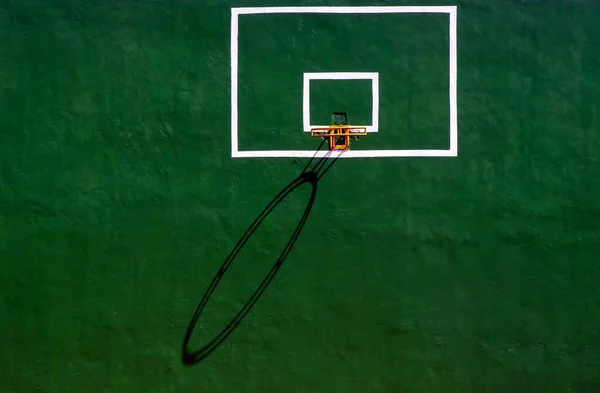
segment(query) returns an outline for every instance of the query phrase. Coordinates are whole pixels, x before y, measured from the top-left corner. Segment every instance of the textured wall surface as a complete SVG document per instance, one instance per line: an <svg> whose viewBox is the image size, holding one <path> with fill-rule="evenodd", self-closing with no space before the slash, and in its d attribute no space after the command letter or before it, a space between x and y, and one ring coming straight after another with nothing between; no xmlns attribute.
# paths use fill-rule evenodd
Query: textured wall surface
<svg viewBox="0 0 600 393"><path fill-rule="evenodd" d="M199 1L0 1L0 371L0 392L55 392L374 392L600 392L600 125L600 5L592 1L551 2L484 0L458 1L458 90L459 154L458 158L339 159L319 184L316 202L301 236L275 279L238 329L207 359L191 368L181 365L181 343L194 309L223 260L261 209L304 168L305 159L230 159L230 6L247 6L242 2L210 7ZM305 16L241 21L240 82L240 121L249 132L239 138L246 148L316 148L301 132L300 85L294 85L294 75L309 70L378 68L382 79L381 133L356 142L356 147L382 148L391 143L427 148L446 144L447 94L447 19L435 17L334 21L325 17ZM306 205L310 187L300 187L268 216L227 272L200 319L191 343L197 349L218 333L254 291L289 238ZM327 114L326 105L355 105L359 117L367 113L353 84L315 91L315 113ZM374 5L401 5L409 2L377 1ZM251 5L286 5L262 0Z"/></svg>

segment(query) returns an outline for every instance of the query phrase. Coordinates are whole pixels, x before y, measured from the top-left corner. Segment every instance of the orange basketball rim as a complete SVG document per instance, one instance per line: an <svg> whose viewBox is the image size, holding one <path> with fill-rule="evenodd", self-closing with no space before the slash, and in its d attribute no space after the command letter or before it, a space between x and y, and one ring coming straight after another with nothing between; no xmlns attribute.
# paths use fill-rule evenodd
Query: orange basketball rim
<svg viewBox="0 0 600 393"><path fill-rule="evenodd" d="M367 128L364 126L338 125L331 125L328 127L323 127L311 128L311 136L323 138L327 140L329 144L329 150L349 150L351 141L361 136L367 136Z"/></svg>

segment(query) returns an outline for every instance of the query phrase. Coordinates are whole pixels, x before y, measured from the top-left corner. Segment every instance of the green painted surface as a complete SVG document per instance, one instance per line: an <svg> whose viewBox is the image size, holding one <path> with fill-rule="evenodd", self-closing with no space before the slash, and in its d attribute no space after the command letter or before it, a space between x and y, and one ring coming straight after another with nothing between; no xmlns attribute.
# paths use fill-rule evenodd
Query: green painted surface
<svg viewBox="0 0 600 393"><path fill-rule="evenodd" d="M372 84L371 80L315 80L310 82L310 117L312 124L323 125L328 125L332 124L332 114L343 110L347 111L351 111L351 117L347 120L354 125L368 125L372 124ZM282 146L285 147L285 141L283 141Z"/></svg>
<svg viewBox="0 0 600 393"><path fill-rule="evenodd" d="M598 108L600 100L600 7L593 2L466 1L458 3L458 48L459 158L446 159L389 159L339 160L320 184L316 204L297 245L280 272L246 320L211 357L191 369L180 363L181 340L196 304L228 252L266 203L302 169L306 159L230 159L230 123L229 6L204 6L194 1L163 2L27 1L0 3L0 382L0 392L592 392L600 391L600 205ZM346 53L345 68L381 72L382 96L380 135L357 141L356 148L444 145L447 75L446 21L442 18L401 16L391 22L353 17L338 23L323 17L260 17L240 23L240 73L240 89L256 96L240 95L241 148L307 148L315 144L301 133L301 72L332 71ZM275 209L225 277L202 318L192 344L200 346L226 324L262 279L294 227L309 195L304 187ZM311 57L290 48L290 33L297 48L314 50ZM398 91L382 81L397 80ZM383 35L389 38L373 43L370 38Z"/></svg>

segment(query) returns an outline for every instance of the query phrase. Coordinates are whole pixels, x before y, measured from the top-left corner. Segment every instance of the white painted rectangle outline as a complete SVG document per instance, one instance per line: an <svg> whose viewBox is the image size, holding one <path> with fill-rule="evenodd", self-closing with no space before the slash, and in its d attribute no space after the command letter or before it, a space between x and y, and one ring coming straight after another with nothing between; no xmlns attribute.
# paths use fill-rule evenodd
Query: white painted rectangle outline
<svg viewBox="0 0 600 393"><path fill-rule="evenodd" d="M231 23L231 145L233 158L266 157L287 157L306 158L327 156L331 157L338 156L345 158L374 157L456 157L458 153L457 98L457 6L375 6L353 7L339 6L337 7L254 7L232 8L231 13L232 18ZM345 14L372 14L395 13L445 13L449 15L449 95L450 117L450 146L448 150L431 149L427 150L369 150L347 151L341 154L331 154L327 151L320 151L316 153L310 150L278 150L256 151L239 151L238 139L238 36L240 15L266 14L294 14L292 13Z"/></svg>
<svg viewBox="0 0 600 393"><path fill-rule="evenodd" d="M366 132L373 133L378 132L379 106L379 74L376 72L312 72L303 74L303 128L304 132L310 132L312 128L318 128L327 127L330 125L310 125L310 80L371 80L372 86L372 124L366 126ZM361 126L365 126L364 124L355 124Z"/></svg>

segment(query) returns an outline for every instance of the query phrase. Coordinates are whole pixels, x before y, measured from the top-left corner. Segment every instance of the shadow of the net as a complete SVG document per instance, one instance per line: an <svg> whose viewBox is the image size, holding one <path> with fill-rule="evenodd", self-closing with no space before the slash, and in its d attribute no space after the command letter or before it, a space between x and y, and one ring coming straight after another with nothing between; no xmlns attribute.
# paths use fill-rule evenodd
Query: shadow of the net
<svg viewBox="0 0 600 393"><path fill-rule="evenodd" d="M225 341L228 337L238 326L254 306L274 278L292 250L311 212L316 196L318 183L338 159L340 155L332 158L329 153L314 161L323 143L316 152L299 176L282 189L261 212L247 229L225 260L209 285L196 309L186 330L183 342L182 360L183 364L190 366L198 363L206 358ZM278 205L297 189L306 184L310 185L311 193L307 204L291 236L280 254L263 280L255 291L236 315L213 339L198 350L190 350L189 343L199 318L220 281L241 250L261 224Z"/></svg>

